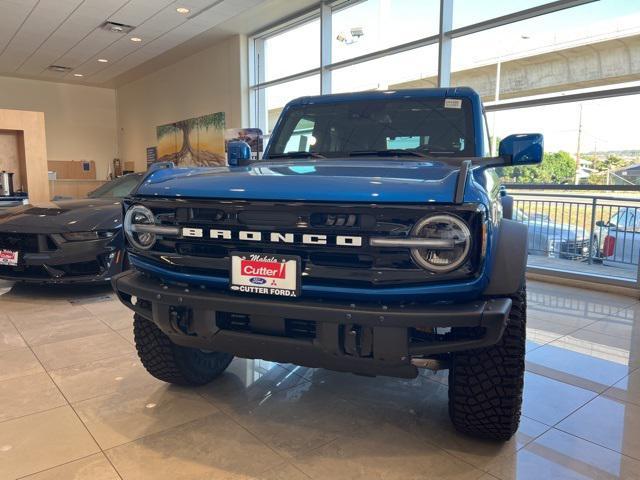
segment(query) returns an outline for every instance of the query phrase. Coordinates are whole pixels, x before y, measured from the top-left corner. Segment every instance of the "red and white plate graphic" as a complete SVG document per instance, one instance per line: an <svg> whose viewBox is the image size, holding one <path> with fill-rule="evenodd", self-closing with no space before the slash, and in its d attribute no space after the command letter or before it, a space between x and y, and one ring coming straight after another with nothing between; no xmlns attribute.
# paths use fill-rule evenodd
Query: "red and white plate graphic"
<svg viewBox="0 0 640 480"><path fill-rule="evenodd" d="M0 249L0 265L11 266L17 266L18 262L19 252L15 251Z"/></svg>
<svg viewBox="0 0 640 480"><path fill-rule="evenodd" d="M299 289L299 258L289 256L261 254L232 253L231 261L230 289L237 292L293 297L297 297Z"/></svg>

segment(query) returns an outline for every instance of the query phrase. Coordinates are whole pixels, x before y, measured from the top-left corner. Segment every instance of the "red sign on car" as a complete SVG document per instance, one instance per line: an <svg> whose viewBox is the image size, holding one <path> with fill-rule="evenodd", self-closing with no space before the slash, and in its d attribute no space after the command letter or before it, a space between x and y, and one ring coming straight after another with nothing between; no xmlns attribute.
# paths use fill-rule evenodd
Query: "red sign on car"
<svg viewBox="0 0 640 480"><path fill-rule="evenodd" d="M4 250L0 250L0 265L17 266L18 264L18 256L20 254L16 251Z"/></svg>
<svg viewBox="0 0 640 480"><path fill-rule="evenodd" d="M286 275L286 268L287 264L285 263L275 261L273 262L248 260L241 260L241 269L242 275L283 279Z"/></svg>

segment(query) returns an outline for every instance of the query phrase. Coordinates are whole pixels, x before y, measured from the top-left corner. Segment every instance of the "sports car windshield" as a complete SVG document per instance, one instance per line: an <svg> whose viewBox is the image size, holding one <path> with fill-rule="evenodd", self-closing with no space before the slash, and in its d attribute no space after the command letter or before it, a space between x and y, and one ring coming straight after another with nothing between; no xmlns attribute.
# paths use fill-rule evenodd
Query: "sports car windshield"
<svg viewBox="0 0 640 480"><path fill-rule="evenodd" d="M142 175L136 174L130 174L115 179L99 187L99 188L88 194L88 198L123 198L130 194L140 181Z"/></svg>
<svg viewBox="0 0 640 480"><path fill-rule="evenodd" d="M463 157L474 156L474 139L471 103L468 99L411 98L407 99L374 100L301 105L288 108L284 122L272 138L269 158L325 158L369 156L402 157L402 158L434 156Z"/></svg>

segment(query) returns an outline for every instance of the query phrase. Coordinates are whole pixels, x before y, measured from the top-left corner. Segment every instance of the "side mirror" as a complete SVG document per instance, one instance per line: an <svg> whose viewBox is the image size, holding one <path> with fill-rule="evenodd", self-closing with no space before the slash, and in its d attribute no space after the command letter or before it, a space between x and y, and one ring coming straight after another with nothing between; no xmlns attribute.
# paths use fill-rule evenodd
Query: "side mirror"
<svg viewBox="0 0 640 480"><path fill-rule="evenodd" d="M168 161L170 162L155 162L151 164L148 168L148 172L152 172L156 170L162 169L175 168L175 166L174 162Z"/></svg>
<svg viewBox="0 0 640 480"><path fill-rule="evenodd" d="M607 227L607 225L603 220L599 220L594 224L597 226L603 228Z"/></svg>
<svg viewBox="0 0 640 480"><path fill-rule="evenodd" d="M517 134L508 136L499 143L499 156L507 159L507 165L532 165L541 163L543 158L544 144L542 134Z"/></svg>
<svg viewBox="0 0 640 480"><path fill-rule="evenodd" d="M230 141L227 146L228 154L228 165L234 167L247 165L251 160L251 149L248 143L244 141Z"/></svg>

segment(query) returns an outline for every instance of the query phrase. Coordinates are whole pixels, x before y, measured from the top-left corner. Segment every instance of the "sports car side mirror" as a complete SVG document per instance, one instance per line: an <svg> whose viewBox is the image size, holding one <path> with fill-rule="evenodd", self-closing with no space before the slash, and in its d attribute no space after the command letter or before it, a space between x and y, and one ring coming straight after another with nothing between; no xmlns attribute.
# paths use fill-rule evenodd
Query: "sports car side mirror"
<svg viewBox="0 0 640 480"><path fill-rule="evenodd" d="M248 143L244 141L230 141L227 148L228 152L228 162L229 166L240 166L247 165L251 160L251 149Z"/></svg>
<svg viewBox="0 0 640 480"><path fill-rule="evenodd" d="M500 142L499 149L499 156L505 159L507 165L532 165L541 163L543 158L543 134L517 134L508 136Z"/></svg>
<svg viewBox="0 0 640 480"><path fill-rule="evenodd" d="M170 162L156 162L151 164L148 168L148 172L152 172L160 169L164 169L175 168L175 166L174 162L168 161Z"/></svg>

